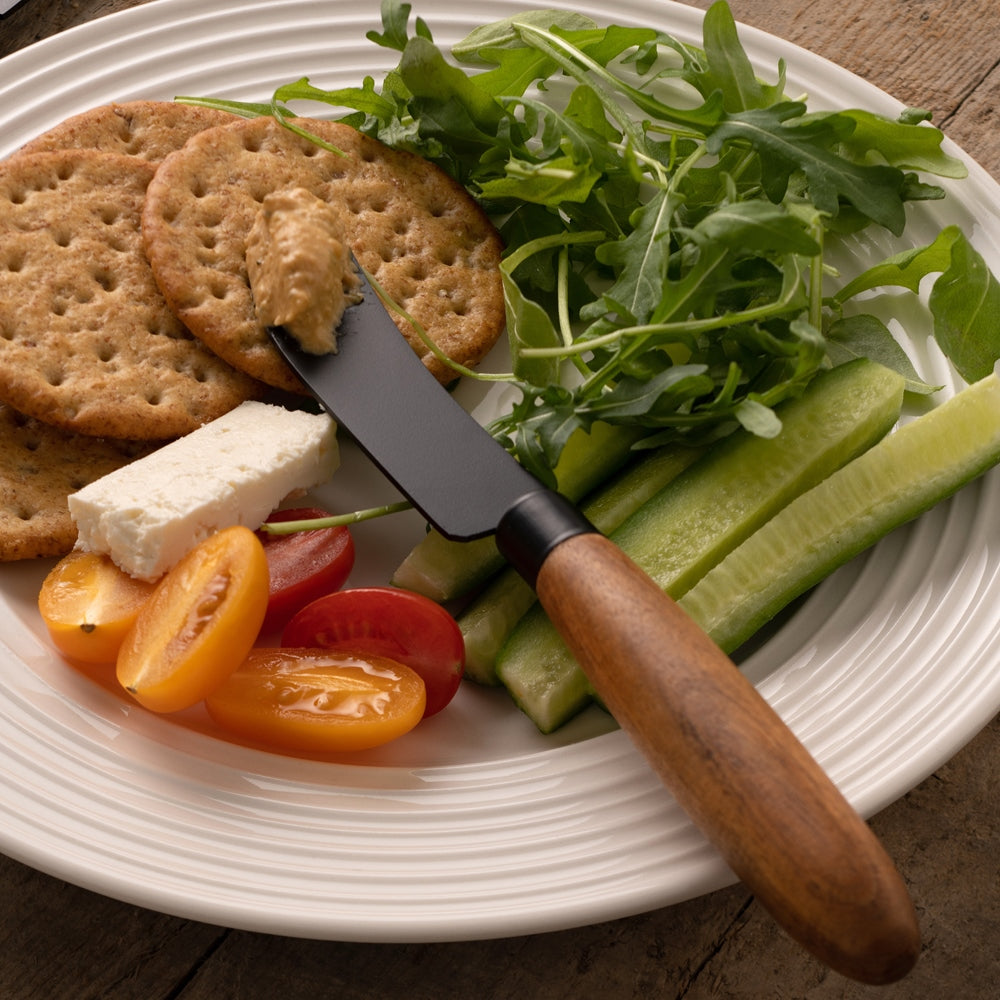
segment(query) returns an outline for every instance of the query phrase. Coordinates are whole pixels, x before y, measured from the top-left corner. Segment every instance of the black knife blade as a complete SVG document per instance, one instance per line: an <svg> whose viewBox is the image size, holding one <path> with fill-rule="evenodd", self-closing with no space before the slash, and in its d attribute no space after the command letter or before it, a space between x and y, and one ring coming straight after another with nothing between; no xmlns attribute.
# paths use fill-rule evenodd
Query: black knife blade
<svg viewBox="0 0 1000 1000"><path fill-rule="evenodd" d="M360 267L360 300L345 311L337 331L337 352L332 356L306 353L284 329L272 328L270 338L294 371L332 416L348 430L360 448L441 535L454 540L469 540L498 532L498 543L505 555L531 583L551 546L575 534L594 530L578 510L531 475L464 410L418 359Z"/></svg>
<svg viewBox="0 0 1000 1000"><path fill-rule="evenodd" d="M535 588L540 601L604 703L666 785L738 875L791 936L837 971L867 983L891 982L908 972L919 952L919 929L907 889L881 844L775 712L712 641L644 573L558 494L543 487L499 446L434 379L400 333L367 279L363 281L363 300L347 310L338 332L337 354L307 355L283 331L272 331L272 341L316 397L428 520L449 538L475 538L494 531L500 551Z"/></svg>

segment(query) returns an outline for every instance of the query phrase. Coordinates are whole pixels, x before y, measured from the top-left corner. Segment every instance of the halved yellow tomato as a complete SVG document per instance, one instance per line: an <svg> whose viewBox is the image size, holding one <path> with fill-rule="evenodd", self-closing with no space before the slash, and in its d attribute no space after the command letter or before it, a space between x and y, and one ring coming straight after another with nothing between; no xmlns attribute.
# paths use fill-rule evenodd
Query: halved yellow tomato
<svg viewBox="0 0 1000 1000"><path fill-rule="evenodd" d="M423 680L415 671L391 659L373 655L359 655L315 649L257 648L206 700L207 711L219 726L239 736L280 750L319 753L363 750L382 745L409 732L423 718L426 694Z"/></svg>
<svg viewBox="0 0 1000 1000"><path fill-rule="evenodd" d="M116 669L119 682L139 703L156 712L180 711L200 701L213 690L245 659L260 630L268 604L269 584L267 561L261 541L247 527L235 526L220 530L195 547L161 579L120 647Z"/></svg>
<svg viewBox="0 0 1000 1000"><path fill-rule="evenodd" d="M55 646L68 658L90 664L114 664L125 636L135 621L140 610L153 591L154 584L133 578L114 564L107 555L73 551L60 560L45 578L39 593L38 609Z"/></svg>

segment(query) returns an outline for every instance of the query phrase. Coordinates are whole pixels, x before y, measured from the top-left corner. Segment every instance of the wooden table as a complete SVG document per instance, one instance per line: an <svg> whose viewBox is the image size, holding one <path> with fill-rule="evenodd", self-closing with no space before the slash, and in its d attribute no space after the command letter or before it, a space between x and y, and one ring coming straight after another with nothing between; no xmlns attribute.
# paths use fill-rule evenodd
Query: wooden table
<svg viewBox="0 0 1000 1000"><path fill-rule="evenodd" d="M7 1000L158 1000L255 1000L315 998L466 998L538 1000L641 997L728 998L894 998L996 998L1000 976L1000 771L993 762L1000 751L1000 725L996 720L949 763L871 822L904 874L918 908L926 946L920 963L904 982L877 990L852 983L818 965L787 940L741 885L648 914L576 930L499 941L392 946L294 940L232 930L168 916L106 899L0 858L0 996ZM937 123L987 169L1000 178L1000 13L994 0L731 0L735 17L828 57L908 103L932 109ZM0 56L90 19L137 5L136 0L28 0L0 21ZM693 0L693 7L708 8L711 0Z"/></svg>

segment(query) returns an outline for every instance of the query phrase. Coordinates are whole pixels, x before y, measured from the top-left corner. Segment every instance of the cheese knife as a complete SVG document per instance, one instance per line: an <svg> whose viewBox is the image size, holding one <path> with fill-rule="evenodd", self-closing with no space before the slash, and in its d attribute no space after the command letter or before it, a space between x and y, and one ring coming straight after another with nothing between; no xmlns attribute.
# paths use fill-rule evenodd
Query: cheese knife
<svg viewBox="0 0 1000 1000"><path fill-rule="evenodd" d="M875 835L767 702L700 628L613 543L596 531L568 500L543 486L497 443L431 375L399 330L361 269L361 300L346 310L337 332L337 353L309 355L280 327L270 329L272 342L320 403L434 528L450 539L467 540L494 533L501 553L536 590L537 597L605 704L668 789L743 882L792 938L837 972L868 984L888 983L905 976L919 955L920 935L914 909L901 876Z"/></svg>

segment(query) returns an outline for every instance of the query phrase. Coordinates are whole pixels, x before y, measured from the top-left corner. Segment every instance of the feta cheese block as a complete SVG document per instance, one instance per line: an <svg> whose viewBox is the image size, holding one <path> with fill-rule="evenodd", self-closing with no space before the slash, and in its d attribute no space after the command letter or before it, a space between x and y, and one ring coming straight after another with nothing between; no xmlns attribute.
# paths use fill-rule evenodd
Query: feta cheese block
<svg viewBox="0 0 1000 1000"><path fill-rule="evenodd" d="M329 417L251 400L147 456L101 478L68 497L69 510L78 530L77 549L107 554L122 569L140 580L157 580L198 543L220 528L241 524L256 530L287 495L309 489L329 479L339 462L335 422Z"/></svg>

